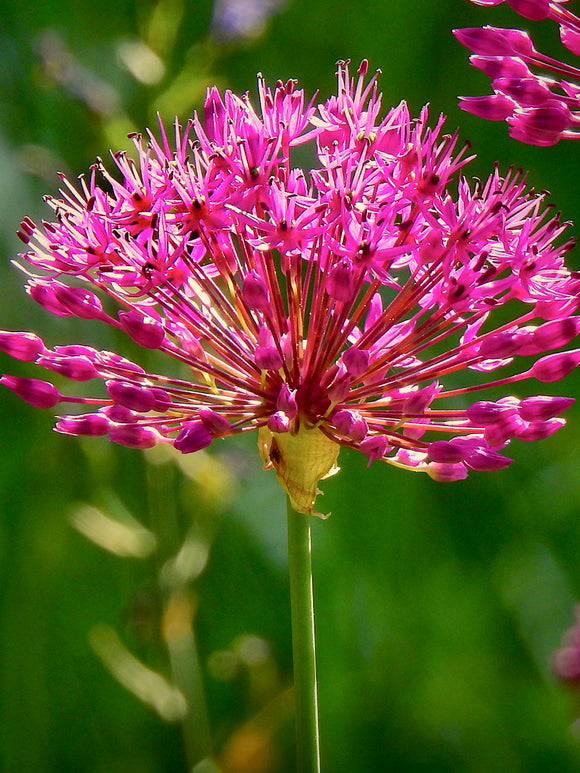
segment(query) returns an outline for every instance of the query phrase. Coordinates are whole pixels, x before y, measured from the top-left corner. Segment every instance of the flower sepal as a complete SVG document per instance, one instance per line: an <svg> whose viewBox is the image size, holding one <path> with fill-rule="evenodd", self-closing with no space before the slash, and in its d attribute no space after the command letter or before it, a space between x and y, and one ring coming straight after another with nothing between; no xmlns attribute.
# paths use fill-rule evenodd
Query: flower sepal
<svg viewBox="0 0 580 773"><path fill-rule="evenodd" d="M293 509L306 515L327 518L330 514L322 514L315 509L316 496L322 493L318 488L319 482L336 474L339 470L337 463L340 446L325 435L317 428L309 428L301 426L297 432L274 433L267 427L263 427L259 430L258 445L265 469L274 469L278 480L289 496Z"/></svg>

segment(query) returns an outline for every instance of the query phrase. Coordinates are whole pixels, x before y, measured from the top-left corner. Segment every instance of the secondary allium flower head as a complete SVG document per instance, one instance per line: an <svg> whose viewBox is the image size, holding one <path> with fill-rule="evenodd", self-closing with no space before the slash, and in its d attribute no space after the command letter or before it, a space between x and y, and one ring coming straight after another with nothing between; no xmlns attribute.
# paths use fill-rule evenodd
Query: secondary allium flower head
<svg viewBox="0 0 580 773"><path fill-rule="evenodd" d="M580 69L543 54L536 50L528 33L521 30L487 27L454 30L457 39L474 53L470 58L471 63L487 74L492 80L493 95L478 97L460 97L460 108L490 120L507 120L512 137L527 143L542 146L552 145L563 139L575 139L580 137ZM533 20L552 19L559 24L561 41L573 54L580 55L580 19L563 5L569 0L505 0L508 4L523 17ZM499 5L504 0L471 0L475 5L488 6ZM545 74L537 75L534 69L539 69ZM556 77L549 77L546 73L551 73Z"/></svg>
<svg viewBox="0 0 580 773"><path fill-rule="evenodd" d="M123 153L113 155L120 181L99 162L77 187L64 178L60 198L48 198L55 217L39 226L25 218L19 235L28 246L28 295L54 314L96 320L117 328L143 348L160 352L159 372L149 372L120 355L83 345L48 347L33 333L3 332L0 347L15 358L30 361L73 382L100 380L104 386L98 397L76 396L45 381L4 375L2 383L36 407L71 403L90 407L90 412L58 417L56 430L69 435L105 435L118 444L144 449L164 442L187 454L209 446L215 438L257 429L265 466L273 466L297 510L313 514L319 480L335 471L340 446L356 449L368 457L449 481L465 478L469 470L499 470L511 462L501 453L513 437L528 441L546 437L565 424L559 416L574 400L542 395L481 400L475 396L487 386L507 387L525 379L553 383L580 363L580 350L559 351L579 333L579 278L565 268L563 256L572 243L561 238L566 227L544 204L544 195L529 191L520 173L494 170L486 181L468 181L460 171L470 160L453 135L442 134L442 116L429 128L426 108L413 120L404 102L380 117L381 97L364 61L353 79L345 62L338 63L338 92L315 109L292 80L269 89L260 76L258 112L248 97L208 90L202 117L196 115L182 131L176 121L174 139L135 136L136 162ZM294 148L307 143L316 152L317 166L308 173L291 165Z"/></svg>

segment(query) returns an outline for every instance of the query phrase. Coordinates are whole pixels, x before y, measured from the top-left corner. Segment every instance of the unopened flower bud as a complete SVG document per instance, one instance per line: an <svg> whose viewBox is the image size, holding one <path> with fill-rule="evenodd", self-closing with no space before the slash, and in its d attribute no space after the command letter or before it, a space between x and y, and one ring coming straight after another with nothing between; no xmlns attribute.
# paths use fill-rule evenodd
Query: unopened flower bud
<svg viewBox="0 0 580 773"><path fill-rule="evenodd" d="M561 396L542 396L540 395L523 399L518 407L518 411L521 418L528 422L545 421L559 415L573 405L575 401L574 398L570 398Z"/></svg>
<svg viewBox="0 0 580 773"><path fill-rule="evenodd" d="M515 410L512 412L507 412L500 417L495 423L486 427L484 433L484 437L487 445L493 449L503 447L509 439L515 435L517 430L523 426L523 422Z"/></svg>
<svg viewBox="0 0 580 773"><path fill-rule="evenodd" d="M231 428L229 421L212 409L203 407L199 409L199 416L206 429L214 436L221 436L229 434Z"/></svg>
<svg viewBox="0 0 580 773"><path fill-rule="evenodd" d="M368 425L365 419L356 412L353 411L354 419L349 431L350 438L356 443L360 443L367 437L368 431Z"/></svg>
<svg viewBox="0 0 580 773"><path fill-rule="evenodd" d="M171 396L164 389L157 387L151 387L150 390L153 393L155 401L152 410L160 412L164 412L171 406L172 402Z"/></svg>
<svg viewBox="0 0 580 773"><path fill-rule="evenodd" d="M128 311L120 311L118 315L120 324L123 330L139 345L149 349L157 349L163 344L165 337L165 332L163 326L160 321L149 315L142 314L132 309Z"/></svg>
<svg viewBox="0 0 580 773"><path fill-rule="evenodd" d="M555 654L553 658L553 667L556 674L562 680L577 683L580 679L580 648L577 646L566 646L559 649Z"/></svg>
<svg viewBox="0 0 580 773"><path fill-rule="evenodd" d="M548 355L538 360L532 367L529 374L542 382L546 383L558 381L566 376L580 364L580 349L572 350Z"/></svg>
<svg viewBox="0 0 580 773"><path fill-rule="evenodd" d="M255 309L263 311L267 309L270 303L267 287L262 278L258 274L253 273L245 275L242 286L242 296L245 302L250 309Z"/></svg>
<svg viewBox="0 0 580 773"><path fill-rule="evenodd" d="M563 23L564 24L560 24L560 38L563 45L575 55L580 56L580 31L579 31L573 27Z"/></svg>
<svg viewBox="0 0 580 773"><path fill-rule="evenodd" d="M552 92L538 77L532 76L524 78L519 77L515 78L511 78L503 77L495 79L492 84L495 90L513 100L521 107L538 107L552 98Z"/></svg>
<svg viewBox="0 0 580 773"><path fill-rule="evenodd" d="M533 421L520 428L516 429L515 436L519 439L525 441L534 441L547 438L566 424L566 420L562 418L552 418L545 421Z"/></svg>
<svg viewBox="0 0 580 773"><path fill-rule="evenodd" d="M350 430L354 422L354 414L349 410L342 410L334 413L332 417L333 424L339 434L346 436L350 435Z"/></svg>
<svg viewBox="0 0 580 773"><path fill-rule="evenodd" d="M37 363L43 367L51 371L59 374L69 379L79 381L87 381L97 377L98 373L93 363L85 356L62 356L59 354L48 353L38 358Z"/></svg>
<svg viewBox="0 0 580 773"><path fill-rule="evenodd" d="M367 350L358 348L353 346L343 352L341 359L349 374L354 378L358 377L367 369L369 362L369 353Z"/></svg>
<svg viewBox="0 0 580 773"><path fill-rule="evenodd" d="M489 449L479 448L466 458L465 463L470 469L477 471L494 471L503 469L509 466L513 460Z"/></svg>
<svg viewBox="0 0 580 773"><path fill-rule="evenodd" d="M25 332L0 331L0 350L14 358L23 361L34 361L45 348L43 341L35 333Z"/></svg>
<svg viewBox="0 0 580 773"><path fill-rule="evenodd" d="M507 409L503 405L490 401L478 401L467 408L466 414L471 423L476 426L487 426L492 425L501 420Z"/></svg>
<svg viewBox="0 0 580 773"><path fill-rule="evenodd" d="M558 319L554 319L546 322L537 327L533 334L534 343L538 345L543 351L562 347L566 345L580 334L580 317L576 316Z"/></svg>
<svg viewBox="0 0 580 773"><path fill-rule="evenodd" d="M133 448L144 449L148 449L153 447L163 440L162 436L154 429L136 424L120 424L118 425L110 425L108 430L109 438L117 444Z"/></svg>
<svg viewBox="0 0 580 773"><path fill-rule="evenodd" d="M275 344L274 339L268 328L263 326L259 330L256 349L255 350L255 360L256 364L260 369L267 370L277 370L282 367L283 363L281 355Z"/></svg>
<svg viewBox="0 0 580 773"><path fill-rule="evenodd" d="M55 427L56 431L63 434L67 434L75 436L102 436L107 434L109 423L107 417L102 414L86 414L82 415L60 417Z"/></svg>
<svg viewBox="0 0 580 773"><path fill-rule="evenodd" d="M173 444L175 448L183 453L191 453L207 447L211 444L213 437L212 433L208 430L202 421L192 421L184 425L184 426L177 436Z"/></svg>
<svg viewBox="0 0 580 773"><path fill-rule="evenodd" d="M485 119L495 121L502 121L511 116L516 106L512 100L502 94L494 94L492 95L459 97L459 107L464 111Z"/></svg>
<svg viewBox="0 0 580 773"><path fill-rule="evenodd" d="M573 118L567 106L563 102L553 99L540 106L520 109L516 110L513 115L507 118L510 129L510 137L526 143L546 147L556 144L561 138L562 134L573 122Z"/></svg>
<svg viewBox="0 0 580 773"><path fill-rule="evenodd" d="M497 56L516 55L530 56L534 51L533 45L529 34L524 31L512 29L498 28L487 25L482 28L469 28L453 30L454 35L460 43L476 54Z"/></svg>
<svg viewBox="0 0 580 773"><path fill-rule="evenodd" d="M35 407L42 408L49 408L53 407L62 401L62 397L57 389L52 383L32 378L25 378L7 375L3 375L0 379L0 383L11 390L22 399Z"/></svg>
<svg viewBox="0 0 580 773"><path fill-rule="evenodd" d="M29 281L26 289L30 296L40 305L54 315L64 317L73 316L73 312L59 301L56 296L55 291L50 280L45 280L35 279Z"/></svg>
<svg viewBox="0 0 580 773"><path fill-rule="evenodd" d="M97 319L103 316L103 312L102 305L99 298L92 291L82 288L72 287L65 285L55 285L55 296L58 301L74 315L84 319Z"/></svg>
<svg viewBox="0 0 580 773"><path fill-rule="evenodd" d="M504 358L510 357L517 351L518 347L517 341L513 332L506 331L501 333L491 334L482 341L478 349L478 355L487 359Z"/></svg>
<svg viewBox="0 0 580 773"><path fill-rule="evenodd" d="M452 482L465 479L468 473L467 468L463 463L450 463L430 462L426 467L427 474L434 480L438 482Z"/></svg>
<svg viewBox="0 0 580 773"><path fill-rule="evenodd" d="M156 400L155 394L152 390L135 383L116 380L110 380L105 383L107 394L117 403L133 411L140 412L147 412L151 410L155 404Z"/></svg>
<svg viewBox="0 0 580 773"><path fill-rule="evenodd" d="M492 79L501 78L522 78L529 77L531 72L525 63L519 58L510 56L487 56L471 55L470 60L471 64L482 71Z"/></svg>
<svg viewBox="0 0 580 773"><path fill-rule="evenodd" d="M463 461L466 457L466 450L452 441L440 440L429 443L428 456L430 461L451 464Z"/></svg>
<svg viewBox="0 0 580 773"><path fill-rule="evenodd" d="M326 283L326 291L333 300L346 302L351 299L354 289L354 270L350 261L346 259L342 259L335 264L329 271Z"/></svg>
<svg viewBox="0 0 580 773"><path fill-rule="evenodd" d="M532 20L542 20L548 18L550 14L550 4L549 0L506 0L507 4L523 17Z"/></svg>
<svg viewBox="0 0 580 773"><path fill-rule="evenodd" d="M138 421L140 417L139 414L120 404L112 404L114 405L105 406L99 410L106 418L115 423L122 424L134 423Z"/></svg>

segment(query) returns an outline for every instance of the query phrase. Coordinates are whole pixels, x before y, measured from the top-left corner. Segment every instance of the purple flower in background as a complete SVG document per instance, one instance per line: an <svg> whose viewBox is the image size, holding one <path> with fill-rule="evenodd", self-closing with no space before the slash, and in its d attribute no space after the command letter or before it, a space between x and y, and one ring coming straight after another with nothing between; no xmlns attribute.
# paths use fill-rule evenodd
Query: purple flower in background
<svg viewBox="0 0 580 773"><path fill-rule="evenodd" d="M461 170L470 160L454 135L442 134L442 116L429 128L426 108L413 120L403 102L382 117L375 75L366 83L367 63L351 79L347 62L338 65L338 93L315 108L291 80L269 89L260 77L258 111L245 96L209 89L203 111L182 129L176 121L172 142L162 128L160 140L135 136L136 162L124 153L114 155L117 177L99 162L77 187L64 178L60 198L47 198L54 217L38 226L27 217L22 226L29 296L57 316L95 320L113 327L144 348L163 355L149 371L127 358L83 344L50 348L34 333L1 331L0 349L20 360L34 362L72 387L63 391L46 381L3 375L1 383L38 408L77 403L83 412L58 417L56 431L71 435L105 435L120 445L142 448L168 443L183 453L195 452L230 434L257 430L263 462L275 469L296 510L313 514L318 481L334 472L341 445L361 451L366 457L449 481L463 479L470 470L501 470L511 462L502 453L513 437L527 441L547 437L566 423L560 416L574 400L541 394L520 399L503 390L525 380L557 382L580 363L580 350L561 351L578 333L579 277L566 268L563 257L571 245L559 220L518 173L493 171L486 181L465 179ZM294 147L312 145L318 165L308 173L292 165ZM78 394L84 381L99 382L94 397ZM479 391L497 387L490 399L476 399Z"/></svg>
<svg viewBox="0 0 580 773"><path fill-rule="evenodd" d="M261 34L268 19L282 9L286 4L286 0L216 0L213 7L212 29L217 38L221 40L231 40L253 38Z"/></svg>
<svg viewBox="0 0 580 773"><path fill-rule="evenodd" d="M559 679L577 688L580 684L580 606L577 606L575 612L575 624L567 630L562 639L561 645L554 654L552 660L552 664L554 672Z"/></svg>
<svg viewBox="0 0 580 773"><path fill-rule="evenodd" d="M541 146L550 146L563 139L575 139L580 137L580 69L537 52L528 33L522 30L486 27L455 30L454 34L461 43L474 52L469 61L490 77L494 94L480 97L460 97L460 108L490 120L506 120L510 128L509 133L514 139ZM559 24L561 41L573 54L580 55L580 19L563 5L569 0L506 0L507 4L525 18L533 20L552 19ZM500 4L504 0L471 0L475 5L490 6Z"/></svg>

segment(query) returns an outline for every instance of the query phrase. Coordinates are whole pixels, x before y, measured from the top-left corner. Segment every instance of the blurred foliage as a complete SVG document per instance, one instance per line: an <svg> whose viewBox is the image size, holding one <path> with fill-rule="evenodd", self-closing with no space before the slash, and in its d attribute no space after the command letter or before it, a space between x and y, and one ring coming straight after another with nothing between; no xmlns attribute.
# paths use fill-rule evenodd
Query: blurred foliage
<svg viewBox="0 0 580 773"><path fill-rule="evenodd" d="M153 579L159 574L174 588L188 587L187 595L172 598L196 631L212 727L224 773L292 771L291 660L283 496L272 475L261 471L253 439L228 439L214 452L180 460L114 447L101 439L80 441L51 433L52 417L3 392L0 476L0 768L8 773L153 773L186 770L179 724L161 720L144 695L140 701L109 674L123 661L158 674L167 688L165 645L175 632ZM333 518L313 525L323 768L329 772L532 773L580 771L580 742L574 728L580 701L554 681L549 663L580 594L580 409L571 409L567 429L538 444L515 443L512 469L446 485L377 465L342 451L342 473L325 484L324 508ZM108 4L71 0L4 0L0 25L0 272L3 327L39 330L51 344L81 342L115 348L113 334L92 324L52 318L24 297L21 275L8 263L20 249L14 234L22 215L43 216L42 194L57 189L57 169L74 175L88 168L96 156L127 145L126 133L154 124L159 110L167 123L199 106L207 84L252 91L257 70L270 79L297 77L309 94L334 90L334 63L338 58L367 59L381 70L386 103L407 99L415 113L428 101L434 116L443 111L479 154L471 173L485 176L494 160L528 169L533 186L550 189L565 218L580 220L579 157L571 143L542 150L509 141L504 128L458 112L455 95L487 92L487 78L468 66L467 53L451 36L451 27L521 23L507 8L477 9L464 0L361 3L356 0L290 0L252 39L220 34L212 22L212 3L189 0L123 0ZM555 29L530 23L543 46L556 45ZM35 369L1 358L0 367L26 376ZM568 376L564 393L579 393L580 377ZM178 536L186 538L184 552L174 557ZM149 529L159 536L155 550Z"/></svg>

